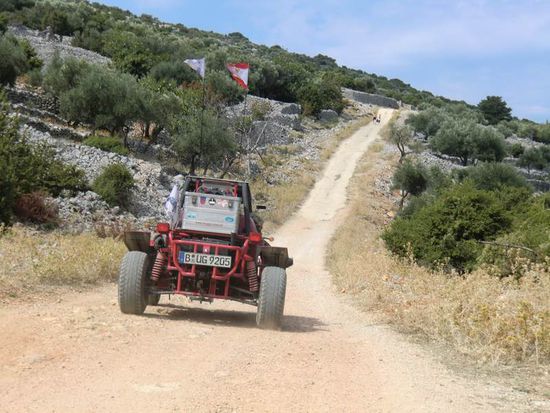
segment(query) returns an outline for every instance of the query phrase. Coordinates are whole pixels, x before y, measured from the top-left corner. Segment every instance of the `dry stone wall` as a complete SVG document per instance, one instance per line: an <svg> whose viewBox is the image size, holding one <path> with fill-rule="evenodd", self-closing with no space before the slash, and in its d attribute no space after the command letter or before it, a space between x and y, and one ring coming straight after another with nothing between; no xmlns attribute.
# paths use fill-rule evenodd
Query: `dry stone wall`
<svg viewBox="0 0 550 413"><path fill-rule="evenodd" d="M379 95L364 92L356 91L351 89L343 88L342 90L345 98L359 102L365 104L369 104L377 106L390 108L395 109L400 109L400 103L395 99Z"/></svg>

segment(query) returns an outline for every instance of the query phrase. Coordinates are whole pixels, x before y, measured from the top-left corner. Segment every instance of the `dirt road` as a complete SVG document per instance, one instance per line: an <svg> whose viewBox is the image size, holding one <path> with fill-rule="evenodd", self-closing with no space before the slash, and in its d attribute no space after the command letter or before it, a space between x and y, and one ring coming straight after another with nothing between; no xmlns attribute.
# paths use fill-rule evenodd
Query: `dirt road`
<svg viewBox="0 0 550 413"><path fill-rule="evenodd" d="M297 264L290 269L283 332L263 331L255 328L255 308L235 303L191 304L184 300L161 301L165 306L149 308L143 317L121 315L116 304L116 287L112 286L23 306L8 306L0 309L0 412L63 412L304 411L379 412L486 411L510 409L509 400L500 400L504 391L497 386L468 381L451 373L422 348L409 342L386 327L374 324L333 292L329 273L323 270L324 252L330 236L345 217L346 186L360 157L377 137L382 125L370 125L361 129L341 145L299 213L275 234L276 244L288 246ZM518 397L512 410L529 407L526 400ZM390 117L390 111L383 110L383 125Z"/></svg>

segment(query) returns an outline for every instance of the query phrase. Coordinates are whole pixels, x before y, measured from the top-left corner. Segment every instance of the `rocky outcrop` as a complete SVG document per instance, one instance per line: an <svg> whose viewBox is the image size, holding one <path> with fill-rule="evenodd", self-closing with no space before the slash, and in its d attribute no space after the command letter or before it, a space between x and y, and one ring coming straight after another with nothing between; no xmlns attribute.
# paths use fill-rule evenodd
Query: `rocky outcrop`
<svg viewBox="0 0 550 413"><path fill-rule="evenodd" d="M78 233L90 231L94 231L101 235L108 236L114 236L126 229L142 229L150 220L150 218L137 218L133 215L123 211L118 207L111 207L97 194L91 191L79 193L73 196L69 195L61 196L53 199L53 203L57 206L60 220L60 228L64 231L72 233Z"/></svg>
<svg viewBox="0 0 550 413"><path fill-rule="evenodd" d="M329 109L327 110L321 110L321 111L318 116L319 120L323 122L333 122L337 120L338 118L338 113L333 110Z"/></svg>
<svg viewBox="0 0 550 413"><path fill-rule="evenodd" d="M54 138L47 132L42 132L25 124L21 129L31 142L46 143L56 151L57 158L67 163L75 165L84 171L88 180L92 182L102 171L106 166L116 163L122 163L130 170L134 178L136 186L132 193L129 211L137 217L148 217L163 216L163 202L168 196L170 178L163 173L160 164L120 155L70 141L64 139Z"/></svg>
<svg viewBox="0 0 550 413"><path fill-rule="evenodd" d="M29 29L24 26L19 25L17 26L10 26L8 30L12 34L17 37L26 39L35 50L40 59L44 61L46 67L51 61L57 51L61 58L66 58L71 57L94 64L106 65L110 63L110 59L92 51L72 46L72 37L66 36L62 37L54 34L49 31L38 31Z"/></svg>
<svg viewBox="0 0 550 413"><path fill-rule="evenodd" d="M396 109L400 108L400 103L395 99L384 96L357 91L351 89L343 88L342 91L345 98L359 102L365 104L369 104L377 106L391 108Z"/></svg>
<svg viewBox="0 0 550 413"><path fill-rule="evenodd" d="M251 142L258 142L260 148L265 148L271 145L286 145L292 142L290 137L291 131L303 131L300 117L301 109L300 105L293 103L286 103L254 96L248 96L246 103L242 102L227 109L227 113L230 119L245 115L251 115L256 118L253 122L251 133Z"/></svg>

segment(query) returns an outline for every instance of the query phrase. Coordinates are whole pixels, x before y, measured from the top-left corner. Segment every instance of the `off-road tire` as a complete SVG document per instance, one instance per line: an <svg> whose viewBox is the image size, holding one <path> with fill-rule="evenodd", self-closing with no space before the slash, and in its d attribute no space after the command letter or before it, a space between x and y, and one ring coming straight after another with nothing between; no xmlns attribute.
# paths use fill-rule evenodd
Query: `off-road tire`
<svg viewBox="0 0 550 413"><path fill-rule="evenodd" d="M264 268L261 276L260 291L256 319L256 323L260 328L271 329L280 329L281 327L284 308L286 288L286 273L285 269L278 267L273 267L269 266Z"/></svg>
<svg viewBox="0 0 550 413"><path fill-rule="evenodd" d="M120 310L124 313L129 314L134 314L138 315L143 313L148 303L147 284L148 270L150 267L150 258L146 253L139 251L131 251L126 253L122 261L120 269L118 285L118 298Z"/></svg>
<svg viewBox="0 0 550 413"><path fill-rule="evenodd" d="M152 294L148 295L147 305L155 306L158 305L161 297L161 295L157 294Z"/></svg>

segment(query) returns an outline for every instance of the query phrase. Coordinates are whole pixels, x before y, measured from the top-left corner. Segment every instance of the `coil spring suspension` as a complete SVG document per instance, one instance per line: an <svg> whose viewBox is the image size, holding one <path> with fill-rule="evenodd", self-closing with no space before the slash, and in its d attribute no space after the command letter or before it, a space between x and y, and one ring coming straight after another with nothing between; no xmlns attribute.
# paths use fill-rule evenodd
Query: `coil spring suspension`
<svg viewBox="0 0 550 413"><path fill-rule="evenodd" d="M151 276L151 280L155 282L158 281L161 275L165 270L167 265L168 259L167 255L166 254L162 252L158 252L152 269Z"/></svg>
<svg viewBox="0 0 550 413"><path fill-rule="evenodd" d="M256 268L256 263L253 261L248 261L246 264L247 276L249 284L249 287L250 291L254 292L258 291L258 278Z"/></svg>

